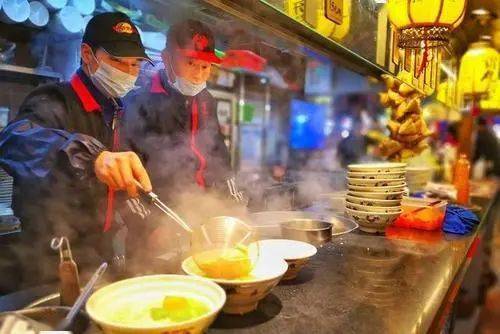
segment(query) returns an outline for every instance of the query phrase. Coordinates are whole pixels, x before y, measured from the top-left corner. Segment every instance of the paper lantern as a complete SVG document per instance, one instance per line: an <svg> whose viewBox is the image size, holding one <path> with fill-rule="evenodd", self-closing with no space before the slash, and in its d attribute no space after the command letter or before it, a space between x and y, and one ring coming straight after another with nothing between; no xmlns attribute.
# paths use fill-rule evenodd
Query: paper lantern
<svg viewBox="0 0 500 334"><path fill-rule="evenodd" d="M491 85L488 96L487 98L480 101L480 108L482 109L500 111L500 80L497 80L496 82Z"/></svg>
<svg viewBox="0 0 500 334"><path fill-rule="evenodd" d="M461 23L465 15L467 0L388 0L387 5L390 21L396 27L399 32L399 47L408 48L436 47L448 44L450 32Z"/></svg>
<svg viewBox="0 0 500 334"><path fill-rule="evenodd" d="M499 54L491 45L490 41L480 41L471 44L468 50L463 56L461 60L459 75L458 88L461 95L467 99L476 99L488 98L488 93L493 90L494 86L499 79Z"/></svg>

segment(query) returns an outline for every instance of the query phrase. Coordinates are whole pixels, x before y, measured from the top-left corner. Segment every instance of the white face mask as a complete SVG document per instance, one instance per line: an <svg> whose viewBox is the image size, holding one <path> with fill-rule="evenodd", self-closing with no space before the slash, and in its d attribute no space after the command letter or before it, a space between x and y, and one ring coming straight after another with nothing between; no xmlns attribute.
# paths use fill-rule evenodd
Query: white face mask
<svg viewBox="0 0 500 334"><path fill-rule="evenodd" d="M202 90L206 88L206 82L199 84L195 84L184 78L177 76L172 66L172 60L171 57L168 61L168 65L170 68L171 72L176 78L171 78L169 71L165 70L168 77L171 85L175 88L182 94L186 96L195 96L201 92Z"/></svg>
<svg viewBox="0 0 500 334"><path fill-rule="evenodd" d="M200 92L206 88L206 82L200 83L202 84L197 84L193 83L188 80L181 77L176 77L175 81L172 84L174 88L175 88L181 93L186 96L195 96L200 93Z"/></svg>
<svg viewBox="0 0 500 334"><path fill-rule="evenodd" d="M90 74L91 80L101 92L111 97L118 98L122 98L129 92L135 88L135 84L137 77L117 69L114 67L104 62L98 62L98 68L95 72Z"/></svg>

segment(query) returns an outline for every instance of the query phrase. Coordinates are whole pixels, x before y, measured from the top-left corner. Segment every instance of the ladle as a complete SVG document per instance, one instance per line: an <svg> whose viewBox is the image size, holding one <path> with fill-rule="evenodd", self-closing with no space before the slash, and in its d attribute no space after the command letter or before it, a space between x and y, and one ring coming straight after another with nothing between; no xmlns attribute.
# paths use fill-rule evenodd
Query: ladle
<svg viewBox="0 0 500 334"><path fill-rule="evenodd" d="M85 286L82 292L66 316L56 327L56 331L63 331L70 327L75 317L83 306L86 301L90 295L95 285L101 276L103 275L107 268L107 262L103 262L93 275Z"/></svg>

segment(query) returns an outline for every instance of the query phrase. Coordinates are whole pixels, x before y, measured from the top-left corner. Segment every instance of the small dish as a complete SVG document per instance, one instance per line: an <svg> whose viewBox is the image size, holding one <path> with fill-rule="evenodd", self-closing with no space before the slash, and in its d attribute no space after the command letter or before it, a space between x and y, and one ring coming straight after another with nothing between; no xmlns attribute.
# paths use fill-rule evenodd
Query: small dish
<svg viewBox="0 0 500 334"><path fill-rule="evenodd" d="M346 208L346 214L353 218L359 225L361 230L370 233L377 233L384 232L386 226L390 225L402 212L402 211L391 213L376 213L363 211L359 211Z"/></svg>
<svg viewBox="0 0 500 334"><path fill-rule="evenodd" d="M268 239L259 241L260 252L261 256L277 256L284 259L288 265L288 269L282 280L290 280L295 278L303 267L309 262L309 259L317 253L317 248L309 243L295 240L283 239Z"/></svg>
<svg viewBox="0 0 500 334"><path fill-rule="evenodd" d="M348 185L348 189L360 192L371 192L386 193L390 193L404 191L406 184L402 184L404 185L392 186L362 186Z"/></svg>
<svg viewBox="0 0 500 334"><path fill-rule="evenodd" d="M402 163L366 163L362 164L354 164L348 165L348 170L354 172L362 172L383 173L391 173L404 171L407 165L408 164Z"/></svg>
<svg viewBox="0 0 500 334"><path fill-rule="evenodd" d="M353 196L360 198L383 200L399 200L403 197L404 191L392 192L393 193L375 192L367 192L351 191L347 194Z"/></svg>
<svg viewBox="0 0 500 334"><path fill-rule="evenodd" d="M392 179L360 179L352 178L348 177L347 180L349 185L357 186L374 187L379 187L400 186L404 186L405 184L405 180L404 178L391 180Z"/></svg>
<svg viewBox="0 0 500 334"><path fill-rule="evenodd" d="M399 199L392 200L374 199L361 198L349 195L346 196L346 201L348 201L355 204L367 206L388 207L400 206L400 204L401 200Z"/></svg>
<svg viewBox="0 0 500 334"><path fill-rule="evenodd" d="M359 211L363 211L377 213L389 213L400 212L401 210L401 205L394 206L390 207L391 206L382 207L370 205L361 205L353 203L346 201L346 208Z"/></svg>
<svg viewBox="0 0 500 334"><path fill-rule="evenodd" d="M398 172L384 173L380 173L374 172L376 173L368 172L348 172L347 174L348 178L357 179L368 179L372 180L379 179L388 179L392 180L405 179L406 172L405 171L402 171Z"/></svg>

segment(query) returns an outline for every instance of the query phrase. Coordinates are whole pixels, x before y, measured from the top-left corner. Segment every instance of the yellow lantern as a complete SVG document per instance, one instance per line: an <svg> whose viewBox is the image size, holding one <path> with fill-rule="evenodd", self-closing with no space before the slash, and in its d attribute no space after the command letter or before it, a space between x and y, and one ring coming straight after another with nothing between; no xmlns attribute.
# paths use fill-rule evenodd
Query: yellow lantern
<svg viewBox="0 0 500 334"><path fill-rule="evenodd" d="M492 90L494 86L499 79L499 70L500 66L499 59L499 54L491 45L489 41L480 41L471 44L469 48L462 58L460 66L458 87L460 93L464 98L473 99L488 98L488 95Z"/></svg>
<svg viewBox="0 0 500 334"><path fill-rule="evenodd" d="M436 47L448 44L450 32L461 23L465 15L467 0L388 0L387 6L391 23L396 26L399 33L399 47L406 48Z"/></svg>
<svg viewBox="0 0 500 334"><path fill-rule="evenodd" d="M500 80L497 80L496 82L492 84L489 91L488 98L481 100L480 104L480 108L483 109L492 110L496 110L496 111L500 110Z"/></svg>

